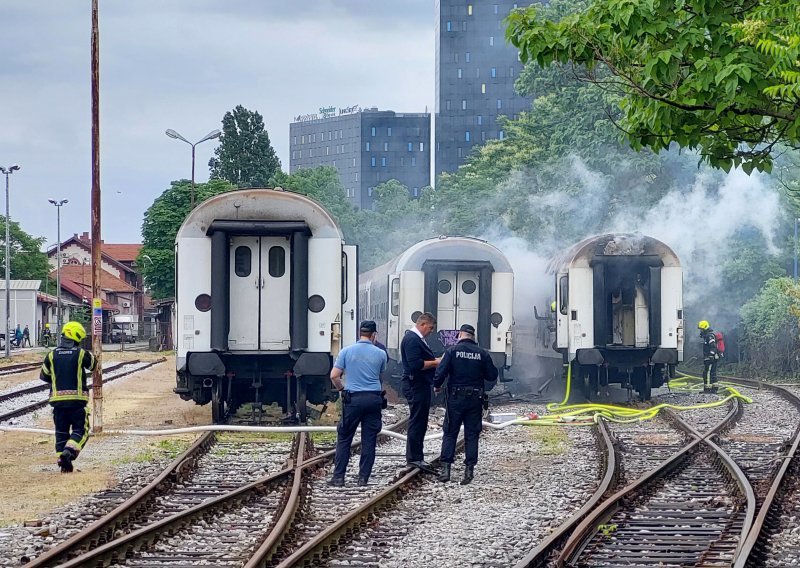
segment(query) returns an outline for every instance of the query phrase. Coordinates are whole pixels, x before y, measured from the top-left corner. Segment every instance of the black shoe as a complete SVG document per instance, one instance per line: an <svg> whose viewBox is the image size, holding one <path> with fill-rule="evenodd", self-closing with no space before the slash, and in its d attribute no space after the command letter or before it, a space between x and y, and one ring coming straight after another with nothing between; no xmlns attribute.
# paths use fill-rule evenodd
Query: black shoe
<svg viewBox="0 0 800 568"><path fill-rule="evenodd" d="M443 463L442 468L442 473L438 476L437 480L440 482L449 482L451 474L451 463Z"/></svg>
<svg viewBox="0 0 800 568"><path fill-rule="evenodd" d="M466 465L463 478L460 485L466 485L470 483L474 478L474 466L470 465Z"/></svg>
<svg viewBox="0 0 800 568"><path fill-rule="evenodd" d="M410 462L406 464L415 467L426 473L437 475L439 472L429 464L423 460Z"/></svg>
<svg viewBox="0 0 800 568"><path fill-rule="evenodd" d="M60 468L62 473L70 473L74 471L74 468L72 462L75 457L76 457L70 448L65 448L59 457L58 464Z"/></svg>
<svg viewBox="0 0 800 568"><path fill-rule="evenodd" d="M367 486L368 484L368 478L362 477L360 476L358 479L358 486Z"/></svg>
<svg viewBox="0 0 800 568"><path fill-rule="evenodd" d="M343 487L345 483L344 478L335 476L328 481L328 485L330 486L337 487Z"/></svg>

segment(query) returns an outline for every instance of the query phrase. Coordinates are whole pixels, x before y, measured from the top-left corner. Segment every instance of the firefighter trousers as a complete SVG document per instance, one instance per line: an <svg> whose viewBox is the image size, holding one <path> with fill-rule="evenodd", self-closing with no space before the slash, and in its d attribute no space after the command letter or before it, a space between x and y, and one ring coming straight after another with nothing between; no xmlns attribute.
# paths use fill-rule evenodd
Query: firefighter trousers
<svg viewBox="0 0 800 568"><path fill-rule="evenodd" d="M715 359L704 359L704 374L703 372L704 386L709 387L717 382L717 371L718 361Z"/></svg>
<svg viewBox="0 0 800 568"><path fill-rule="evenodd" d="M88 439L90 427L89 422L89 414L87 406L65 406L53 405L53 417L55 428L55 441L56 454L59 455L63 452L64 448L68 446L74 451L76 455L83 449Z"/></svg>

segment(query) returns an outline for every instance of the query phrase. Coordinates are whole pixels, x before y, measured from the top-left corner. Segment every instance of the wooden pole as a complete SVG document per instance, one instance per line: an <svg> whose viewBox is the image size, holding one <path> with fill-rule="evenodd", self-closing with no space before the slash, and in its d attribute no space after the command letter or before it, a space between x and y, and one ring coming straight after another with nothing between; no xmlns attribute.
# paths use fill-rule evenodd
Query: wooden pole
<svg viewBox="0 0 800 568"><path fill-rule="evenodd" d="M92 174L91 197L91 219L92 291L93 300L92 321L92 348L96 363L93 375L93 433L102 433L103 425L102 357L102 320L101 275L102 268L101 253L102 249L101 238L101 202L100 179L100 140L99 117L99 45L98 0L92 0L91 13L91 113L92 126L91 133Z"/></svg>

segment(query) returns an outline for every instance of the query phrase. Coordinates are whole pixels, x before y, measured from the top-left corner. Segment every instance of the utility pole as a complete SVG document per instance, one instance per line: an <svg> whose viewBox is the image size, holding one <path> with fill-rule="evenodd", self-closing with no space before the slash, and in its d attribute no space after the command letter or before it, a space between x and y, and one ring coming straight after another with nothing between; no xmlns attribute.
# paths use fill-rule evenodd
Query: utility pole
<svg viewBox="0 0 800 568"><path fill-rule="evenodd" d="M102 354L102 315L101 282L102 263L101 258L101 201L100 178L100 139L99 116L99 47L98 0L92 0L91 13L91 118L92 122L91 133L92 174L91 197L91 226L92 240L91 245L92 267L92 349L96 364L93 374L93 433L101 433L103 428Z"/></svg>
<svg viewBox="0 0 800 568"><path fill-rule="evenodd" d="M798 219L796 216L794 219L794 269L793 271L794 283L797 284L798 276Z"/></svg>

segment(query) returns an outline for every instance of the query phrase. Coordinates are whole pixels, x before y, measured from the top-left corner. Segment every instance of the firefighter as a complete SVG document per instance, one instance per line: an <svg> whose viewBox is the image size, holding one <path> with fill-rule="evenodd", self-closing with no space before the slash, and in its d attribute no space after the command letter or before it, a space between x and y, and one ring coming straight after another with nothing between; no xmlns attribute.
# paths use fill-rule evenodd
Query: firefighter
<svg viewBox="0 0 800 568"><path fill-rule="evenodd" d="M717 369L718 361L720 357L715 334L708 321L703 320L698 323L698 327L700 331L700 336L702 340L704 369L703 375L704 387L704 391L709 392L713 391L716 387L714 386L717 381Z"/></svg>
<svg viewBox="0 0 800 568"><path fill-rule="evenodd" d="M438 481L446 482L450 480L451 466L454 460L456 440L462 423L464 427L465 451L465 470L462 485L470 484L474 477L474 467L477 463L478 455L478 443L481 430L485 390L492 388L497 380L498 372L488 351L477 344L475 340L475 330L472 325L464 324L459 329L458 343L447 350L435 373L434 388L437 395L445 381L447 381L446 412L444 424L441 457L443 469Z"/></svg>
<svg viewBox="0 0 800 568"><path fill-rule="evenodd" d="M86 336L86 332L82 324L71 320L63 326L60 344L46 355L41 369L40 379L51 384L51 395L49 401L52 406L56 440L55 444L58 463L62 473L69 473L73 471L73 462L85 445L89 435L89 425L87 404L89 400L89 373L95 368L95 359L92 353L81 348L80 343Z"/></svg>

